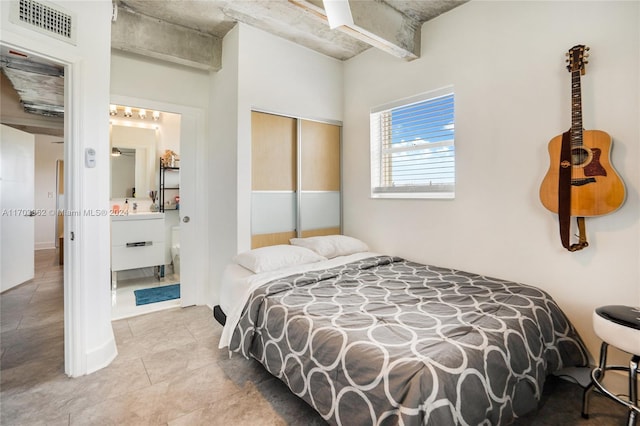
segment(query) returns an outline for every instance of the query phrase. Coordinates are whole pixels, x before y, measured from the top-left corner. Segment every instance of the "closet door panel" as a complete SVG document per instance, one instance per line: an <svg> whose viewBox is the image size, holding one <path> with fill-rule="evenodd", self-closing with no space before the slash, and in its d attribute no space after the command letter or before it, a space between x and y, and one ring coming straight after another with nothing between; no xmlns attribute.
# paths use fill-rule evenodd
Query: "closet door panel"
<svg viewBox="0 0 640 426"><path fill-rule="evenodd" d="M274 192L276 191L260 192L254 191L252 194L252 234L262 234L292 231L296 229L296 202L295 195L291 192Z"/></svg>
<svg viewBox="0 0 640 426"><path fill-rule="evenodd" d="M312 230L306 230L302 231L300 237L304 238L318 236L334 235L338 235L341 234L341 230L340 226L335 228L327 228Z"/></svg>
<svg viewBox="0 0 640 426"><path fill-rule="evenodd" d="M301 187L303 191L340 191L340 126L305 120L301 120Z"/></svg>
<svg viewBox="0 0 640 426"><path fill-rule="evenodd" d="M303 191L301 195L300 209L301 221L301 230L316 230L328 228L340 228L340 193L335 191L311 192L305 192Z"/></svg>
<svg viewBox="0 0 640 426"><path fill-rule="evenodd" d="M296 150L297 128L296 119L258 112L252 112L252 191L296 190Z"/></svg>
<svg viewBox="0 0 640 426"><path fill-rule="evenodd" d="M297 174L296 162L297 152L297 119L253 111L252 116L252 197L251 216L252 248L278 244L288 244L289 239L296 236L297 208L296 204Z"/></svg>
<svg viewBox="0 0 640 426"><path fill-rule="evenodd" d="M305 120L300 121L300 160L301 192L299 200L300 228L301 236L339 234L341 227L341 173L340 146L341 128L336 125Z"/></svg>
<svg viewBox="0 0 640 426"><path fill-rule="evenodd" d="M275 233L269 234L253 235L251 242L251 248L253 249L267 246L280 245L285 245L289 244L290 239L294 238L297 236L295 231L288 231L290 232Z"/></svg>

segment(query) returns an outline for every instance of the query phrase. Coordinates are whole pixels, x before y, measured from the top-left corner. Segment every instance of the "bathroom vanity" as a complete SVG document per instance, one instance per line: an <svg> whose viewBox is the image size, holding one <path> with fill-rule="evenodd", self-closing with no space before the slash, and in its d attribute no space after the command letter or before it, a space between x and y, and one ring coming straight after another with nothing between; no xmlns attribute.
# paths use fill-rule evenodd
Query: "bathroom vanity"
<svg viewBox="0 0 640 426"><path fill-rule="evenodd" d="M117 275L118 271L163 265L165 261L165 217L163 212L145 212L125 215L117 215L111 216L111 255L112 291L117 287Z"/></svg>

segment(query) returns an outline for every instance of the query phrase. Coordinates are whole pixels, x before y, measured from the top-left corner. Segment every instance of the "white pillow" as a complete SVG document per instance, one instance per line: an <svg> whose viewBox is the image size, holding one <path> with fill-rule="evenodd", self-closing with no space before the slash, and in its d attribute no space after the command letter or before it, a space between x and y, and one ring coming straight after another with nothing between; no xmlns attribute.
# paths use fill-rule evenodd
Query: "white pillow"
<svg viewBox="0 0 640 426"><path fill-rule="evenodd" d="M233 259L234 262L256 273L272 271L292 266L306 264L326 260L328 259L306 248L289 245L274 245L255 249L236 255Z"/></svg>
<svg viewBox="0 0 640 426"><path fill-rule="evenodd" d="M294 238L290 240L290 243L295 246L305 247L328 259L340 256L344 256L356 253L368 251L368 246L363 242L355 238L343 235L330 235L328 236L322 236L302 238Z"/></svg>

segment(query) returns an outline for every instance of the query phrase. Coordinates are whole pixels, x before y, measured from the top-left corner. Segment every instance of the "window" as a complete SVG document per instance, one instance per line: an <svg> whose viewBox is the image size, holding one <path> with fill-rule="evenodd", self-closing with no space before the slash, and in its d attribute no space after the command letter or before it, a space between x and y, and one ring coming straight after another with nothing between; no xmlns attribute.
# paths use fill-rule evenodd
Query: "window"
<svg viewBox="0 0 640 426"><path fill-rule="evenodd" d="M375 198L454 198L455 188L454 110L454 96L452 87L406 99L373 109L370 114L371 136L371 196Z"/></svg>

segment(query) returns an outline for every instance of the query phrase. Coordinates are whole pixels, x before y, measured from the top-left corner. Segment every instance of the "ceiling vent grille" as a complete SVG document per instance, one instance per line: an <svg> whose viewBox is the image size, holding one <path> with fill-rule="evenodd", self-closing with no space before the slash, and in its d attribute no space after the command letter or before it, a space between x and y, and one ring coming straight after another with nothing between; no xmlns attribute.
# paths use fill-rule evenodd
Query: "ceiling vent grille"
<svg viewBox="0 0 640 426"><path fill-rule="evenodd" d="M56 5L56 6L30 0L19 0L12 3L11 21L14 23L24 27L29 28L75 45L75 16Z"/></svg>

